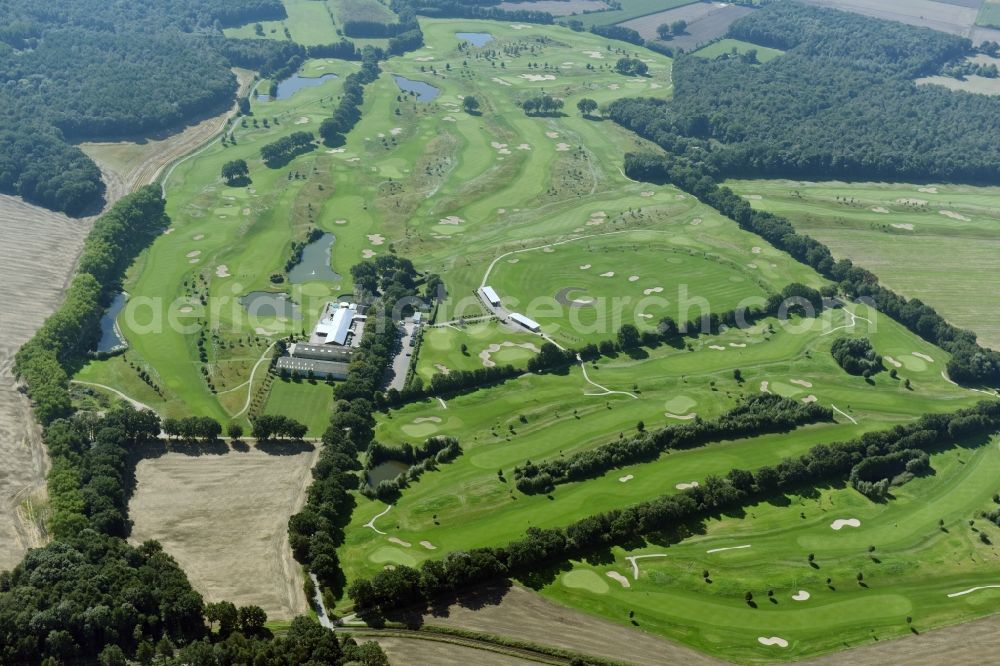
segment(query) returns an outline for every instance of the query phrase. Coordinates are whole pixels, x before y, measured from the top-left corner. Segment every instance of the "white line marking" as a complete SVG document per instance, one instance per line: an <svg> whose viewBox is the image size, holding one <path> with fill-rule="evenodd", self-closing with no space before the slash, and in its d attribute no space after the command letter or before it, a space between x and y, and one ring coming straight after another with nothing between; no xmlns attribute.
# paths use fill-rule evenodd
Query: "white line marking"
<svg viewBox="0 0 1000 666"><path fill-rule="evenodd" d="M736 546L732 547L726 547L711 549L706 551L706 553L710 554L724 551L751 548L751 545L747 544L747 545Z"/></svg>

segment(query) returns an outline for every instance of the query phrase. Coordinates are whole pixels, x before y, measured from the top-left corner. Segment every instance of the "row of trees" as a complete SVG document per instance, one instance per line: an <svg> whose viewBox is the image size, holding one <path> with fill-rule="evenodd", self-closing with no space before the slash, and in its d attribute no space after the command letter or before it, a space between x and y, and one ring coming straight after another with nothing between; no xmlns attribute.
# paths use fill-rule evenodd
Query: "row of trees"
<svg viewBox="0 0 1000 666"><path fill-rule="evenodd" d="M449 462L463 452L458 440L452 437L436 436L427 439L422 445L415 447L409 444L404 444L399 447L390 447L377 442L372 442L368 449L365 470L367 471L386 461L397 461L405 463L410 466L394 478L381 481L374 487L367 483L361 491L367 496L388 503L394 502L399 496L401 491L411 482L415 481L426 471L436 469L437 465Z"/></svg>
<svg viewBox="0 0 1000 666"><path fill-rule="evenodd" d="M526 494L549 493L559 484L597 477L612 469L657 459L664 451L693 448L717 441L753 437L768 433L788 432L802 425L832 420L832 410L814 403L806 404L774 394L762 393L747 398L714 421L704 421L698 416L693 422L666 427L653 431L641 431L633 437L619 439L604 445L583 451L568 457L562 457L539 463L528 461L522 466L515 467L514 476L517 488Z"/></svg>
<svg viewBox="0 0 1000 666"><path fill-rule="evenodd" d="M632 179L672 183L733 220L743 229L757 234L776 247L838 284L839 290L849 297L865 301L926 340L951 353L947 366L948 375L958 383L997 386L1000 382L1000 354L978 344L975 333L952 326L930 306L917 299L908 300L881 285L873 273L855 265L848 259L835 260L828 247L811 237L797 233L787 219L767 212L754 210L748 202L727 187L718 185L713 176L715 172L699 158L683 157L670 152L666 156L647 153L630 153L625 156L625 171ZM627 119L612 110L615 120L629 127ZM641 125L633 128L645 135Z"/></svg>
<svg viewBox="0 0 1000 666"><path fill-rule="evenodd" d="M222 426L214 419L207 417L188 416L180 419L172 418L165 418L162 423L162 432L169 437L192 441L200 439L207 442L215 442L222 433Z"/></svg>
<svg viewBox="0 0 1000 666"><path fill-rule="evenodd" d="M439 599L448 599L461 589L508 577L532 578L539 571L617 545L634 544L637 538L681 528L697 529L700 522L718 512L734 510L783 493L845 479L862 460L906 450L916 441L930 442L932 448L953 441L958 433L963 439L1000 430L1000 402L983 402L972 408L951 414L928 414L916 422L880 432L870 432L848 442L816 446L806 453L754 471L735 468L723 477L708 476L700 486L618 510L594 514L562 528L542 529L528 528L525 537L499 548L489 547L450 553L440 560L427 560L417 568L402 565L353 582L348 592L360 617L377 625L397 610L423 607Z"/></svg>
<svg viewBox="0 0 1000 666"><path fill-rule="evenodd" d="M376 80L381 72L378 63L381 54L376 50L366 46L363 52L361 69L357 72L350 74L344 81L341 99L332 116L323 120L319 129L319 133L325 145L329 147L335 147L342 146L346 140L346 135L357 123L361 117L361 109L364 98L364 86Z"/></svg>
<svg viewBox="0 0 1000 666"><path fill-rule="evenodd" d="M561 111L565 103L563 99L553 97L546 94L528 98L522 101L520 105L526 115L558 115Z"/></svg>
<svg viewBox="0 0 1000 666"><path fill-rule="evenodd" d="M301 440L307 434L307 426L289 417L281 415L268 415L264 414L256 417L252 424L251 435L259 441L268 441L274 439L284 439Z"/></svg>
<svg viewBox="0 0 1000 666"><path fill-rule="evenodd" d="M260 152L262 158L267 165L272 168L277 168L286 164L298 155L311 151L314 147L314 136L311 132L303 131L296 131L261 147Z"/></svg>
<svg viewBox="0 0 1000 666"><path fill-rule="evenodd" d="M69 377L86 359L98 340L100 333L99 323L103 310L123 273L134 257L169 225L159 187L151 185L125 197L98 219L84 244L77 272L62 304L15 356L14 372L26 385L28 395L33 399L36 416L43 425L70 414Z"/></svg>

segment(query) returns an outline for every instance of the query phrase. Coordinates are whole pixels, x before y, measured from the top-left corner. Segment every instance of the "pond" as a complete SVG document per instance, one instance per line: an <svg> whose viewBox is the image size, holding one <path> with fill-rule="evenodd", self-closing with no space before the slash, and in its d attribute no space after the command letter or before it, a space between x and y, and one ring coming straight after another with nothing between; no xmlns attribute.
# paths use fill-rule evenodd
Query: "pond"
<svg viewBox="0 0 1000 666"><path fill-rule="evenodd" d="M127 302L127 295L123 292L117 294L110 305L106 310L100 320L101 336L96 351L106 353L112 352L127 346L127 342L121 334L117 324L117 318Z"/></svg>
<svg viewBox="0 0 1000 666"><path fill-rule="evenodd" d="M486 32L456 32L456 38L460 41L468 42L477 47L481 47L494 40L491 34Z"/></svg>
<svg viewBox="0 0 1000 666"><path fill-rule="evenodd" d="M300 261L288 273L288 281L293 284L300 284L311 281L324 281L335 282L341 280L341 275L332 270L331 266L332 248L336 237L331 233L325 233L318 239L308 244L303 248Z"/></svg>
<svg viewBox="0 0 1000 666"><path fill-rule="evenodd" d="M328 80L333 78L337 78L337 74L329 73L316 77L304 77L297 73L280 82L277 87L277 93L274 99L279 100L286 100L290 98L297 92L302 89L316 87ZM267 95L263 94L259 96L263 99L269 99Z"/></svg>
<svg viewBox="0 0 1000 666"><path fill-rule="evenodd" d="M377 487L380 482L394 479L400 474L407 471L410 466L406 463L394 460L388 460L379 464L366 472L366 476L369 487L373 488Z"/></svg>
<svg viewBox="0 0 1000 666"><path fill-rule="evenodd" d="M295 320L302 320L302 315L300 309L284 292L253 291L240 299L241 303L252 317L265 318L279 318Z"/></svg>
<svg viewBox="0 0 1000 666"><path fill-rule="evenodd" d="M399 75L392 75L398 87L405 92L410 93L415 93L417 101L425 102L434 100L440 93L439 89L425 82L412 80Z"/></svg>

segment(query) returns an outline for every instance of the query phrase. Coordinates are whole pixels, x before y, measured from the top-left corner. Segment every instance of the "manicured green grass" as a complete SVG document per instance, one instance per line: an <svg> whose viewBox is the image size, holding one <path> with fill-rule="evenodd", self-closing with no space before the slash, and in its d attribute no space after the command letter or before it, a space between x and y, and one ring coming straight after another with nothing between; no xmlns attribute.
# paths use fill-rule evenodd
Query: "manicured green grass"
<svg viewBox="0 0 1000 666"><path fill-rule="evenodd" d="M431 379L433 375L448 371L464 370L469 371L484 367L485 359L501 366L508 364L523 368L535 353L532 348L537 349L541 342L536 335L517 332L494 321L482 321L467 324L463 327L457 324L424 329L416 371L425 382ZM467 351L461 351L464 344ZM501 347L494 351L494 345Z"/></svg>
<svg viewBox="0 0 1000 666"><path fill-rule="evenodd" d="M735 39L726 38L713 43L693 53L693 55L704 58L713 59L726 54L734 53L744 54L751 50L757 51L757 60L762 63L768 62L783 54L781 50L762 46Z"/></svg>
<svg viewBox="0 0 1000 666"><path fill-rule="evenodd" d="M311 438L321 436L328 426L333 407L333 387L320 380L312 383L306 380L294 381L277 378L272 383L267 402L264 409L264 414L284 415L307 425L309 429L308 434Z"/></svg>
<svg viewBox="0 0 1000 666"><path fill-rule="evenodd" d="M580 20L588 27L595 25L608 25L620 23L639 17L672 9L694 3L692 0L621 0L621 9L590 13L571 17Z"/></svg>
<svg viewBox="0 0 1000 666"><path fill-rule="evenodd" d="M874 272L886 285L905 296L918 298L931 305L955 325L975 331L987 346L1000 346L1000 312L983 306L982 294L1000 291L1000 277L985 268L1000 251L1000 214L995 205L1000 188L951 185L775 181L735 181L728 184L742 194L752 196L751 205L788 217L798 230L826 243L837 258L845 257Z"/></svg>
<svg viewBox="0 0 1000 666"><path fill-rule="evenodd" d="M1000 591L988 589L949 599L950 594L997 582L1000 530L977 515L992 508L993 477L1000 462L1000 447L995 440L979 446L960 446L932 456L934 474L893 489L893 499L883 505L871 502L852 489L839 487L748 507L745 514L708 521L706 533L629 550L617 548L600 564L577 563L542 590L545 595L574 607L681 641L739 663L787 660L902 636L993 612L1000 606ZM608 592L585 588L576 581L584 572L608 581ZM640 559L637 580L626 555L667 554L661 558ZM788 640L788 648L761 645L757 638L775 636ZM830 528L835 519L860 519L860 527ZM626 589L606 575L610 570L626 577L632 587ZM811 595L803 602L791 598L802 589ZM756 607L746 604L744 593L752 591ZM710 549L751 546L712 554ZM990 545L979 540L979 530L988 535ZM864 587L857 581L857 572L863 573ZM806 558L814 553L815 567Z"/></svg>

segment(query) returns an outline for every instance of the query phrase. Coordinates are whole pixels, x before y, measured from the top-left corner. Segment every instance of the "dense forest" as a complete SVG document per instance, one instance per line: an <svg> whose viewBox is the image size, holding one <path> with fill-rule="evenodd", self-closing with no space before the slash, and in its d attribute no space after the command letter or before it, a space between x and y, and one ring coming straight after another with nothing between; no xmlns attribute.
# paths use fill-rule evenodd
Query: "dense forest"
<svg viewBox="0 0 1000 666"><path fill-rule="evenodd" d="M732 24L730 36L787 51L784 55L763 65L730 58L714 60L691 56L676 59L673 71L675 90L673 100L625 99L610 104L609 116L673 152L706 151L714 175L757 177L935 180L954 182L1000 182L1000 100L988 96L952 91L939 86L914 84L917 77L938 73L972 50L969 40L935 31L791 2L775 3Z"/></svg>

